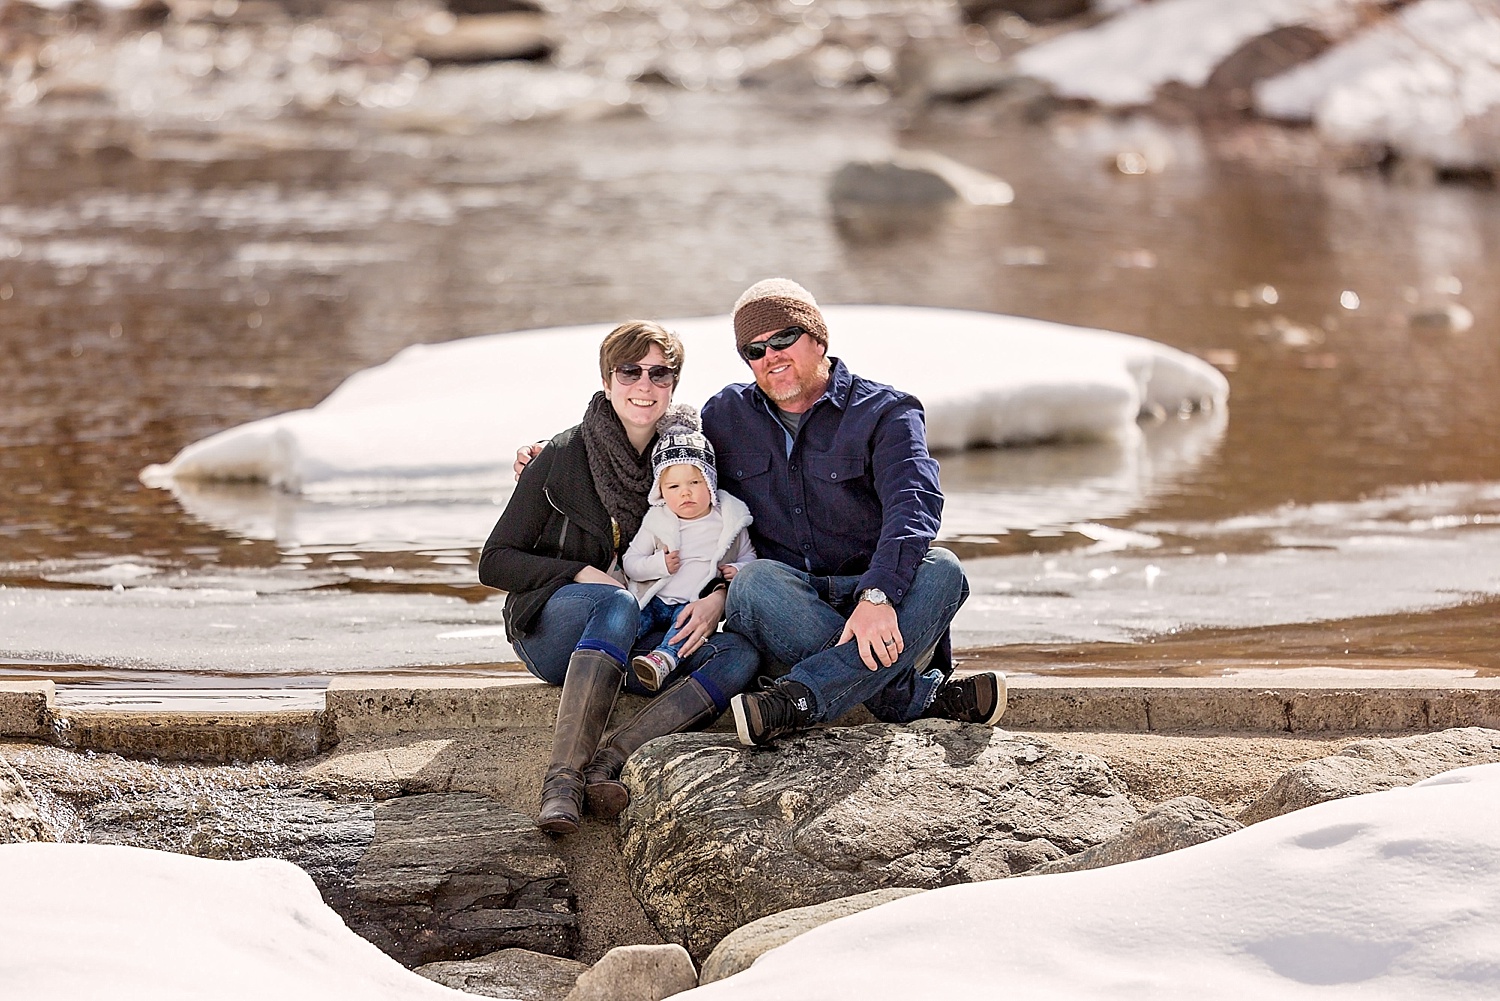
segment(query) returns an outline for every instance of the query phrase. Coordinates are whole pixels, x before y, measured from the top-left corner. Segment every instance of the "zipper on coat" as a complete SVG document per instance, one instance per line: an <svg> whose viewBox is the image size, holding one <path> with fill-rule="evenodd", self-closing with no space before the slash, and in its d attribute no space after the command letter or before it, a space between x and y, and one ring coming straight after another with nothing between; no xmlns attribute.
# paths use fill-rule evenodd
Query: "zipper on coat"
<svg viewBox="0 0 1500 1001"><path fill-rule="evenodd" d="M557 543L557 550L560 557L564 550L564 546L570 521L569 517L553 499L549 489L544 486L544 493L549 503L558 514L562 515L563 520Z"/></svg>

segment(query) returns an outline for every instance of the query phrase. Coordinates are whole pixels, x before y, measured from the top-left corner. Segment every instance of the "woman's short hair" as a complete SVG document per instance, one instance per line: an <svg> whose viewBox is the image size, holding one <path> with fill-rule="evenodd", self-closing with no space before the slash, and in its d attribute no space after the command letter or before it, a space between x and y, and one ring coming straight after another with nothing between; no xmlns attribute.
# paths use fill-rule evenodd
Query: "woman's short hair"
<svg viewBox="0 0 1500 1001"><path fill-rule="evenodd" d="M608 383L616 366L637 362L647 354L653 344L660 349L668 366L680 377L685 357L685 350L681 340L676 334L654 322L634 320L619 325L606 336L600 346L599 359L602 379Z"/></svg>

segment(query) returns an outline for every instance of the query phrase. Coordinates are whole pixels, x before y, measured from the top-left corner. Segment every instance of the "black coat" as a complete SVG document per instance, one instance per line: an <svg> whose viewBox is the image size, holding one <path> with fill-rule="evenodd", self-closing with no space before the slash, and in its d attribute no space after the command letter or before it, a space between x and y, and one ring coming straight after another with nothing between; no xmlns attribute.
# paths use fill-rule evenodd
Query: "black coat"
<svg viewBox="0 0 1500 1001"><path fill-rule="evenodd" d="M619 551L614 524L598 494L590 471L585 445L578 426L560 433L526 466L509 501L486 542L479 564L480 582L509 592L503 612L507 634L512 641L529 635L540 612L552 595L587 565L608 572Z"/></svg>

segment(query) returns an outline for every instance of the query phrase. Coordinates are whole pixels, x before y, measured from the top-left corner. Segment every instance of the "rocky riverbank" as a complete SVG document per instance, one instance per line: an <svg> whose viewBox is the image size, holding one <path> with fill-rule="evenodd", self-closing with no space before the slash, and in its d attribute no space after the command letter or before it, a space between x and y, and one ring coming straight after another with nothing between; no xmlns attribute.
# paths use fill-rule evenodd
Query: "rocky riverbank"
<svg viewBox="0 0 1500 1001"><path fill-rule="evenodd" d="M634 802L617 824L588 821L575 837L553 841L530 823L549 735L544 725L412 731L347 737L331 752L294 764L172 765L14 741L0 747L0 840L62 840L134 845L214 858L279 857L301 865L347 924L400 961L452 986L494 997L595 997L628 979L652 998L685 978L727 976L799 930L909 891L961 882L1124 862L1193 844L1302 806L1413 782L1449 768L1500 760L1500 732L1474 727L1401 737L1006 731L933 722L906 728L872 724L816 730L772 752L746 750L723 732L665 738L643 748L626 767Z"/></svg>

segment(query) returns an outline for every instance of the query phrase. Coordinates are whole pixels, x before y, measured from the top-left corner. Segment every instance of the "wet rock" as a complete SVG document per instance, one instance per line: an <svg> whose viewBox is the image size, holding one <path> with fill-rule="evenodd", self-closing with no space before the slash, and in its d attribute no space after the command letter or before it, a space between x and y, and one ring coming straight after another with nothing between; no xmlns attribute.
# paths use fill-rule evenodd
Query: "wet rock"
<svg viewBox="0 0 1500 1001"><path fill-rule="evenodd" d="M915 888L892 888L873 891L806 907L794 908L756 920L730 933L717 945L704 963L699 980L703 984L726 978L750 967L759 956L822 924L923 891Z"/></svg>
<svg viewBox="0 0 1500 1001"><path fill-rule="evenodd" d="M526 816L477 794L424 794L382 801L344 801L307 787L224 790L200 788L181 791L166 789L113 797L80 809L78 826L82 841L136 845L219 859L274 857L293 862L309 873L329 904L352 929L406 965L466 958L512 946L569 957L577 947L578 921L574 897L556 849Z"/></svg>
<svg viewBox="0 0 1500 1001"><path fill-rule="evenodd" d="M540 5L529 0L446 0L445 6L448 11L459 17L520 12L538 14L545 12Z"/></svg>
<svg viewBox="0 0 1500 1001"><path fill-rule="evenodd" d="M549 58L554 47L545 17L535 13L516 12L459 17L442 25L446 30L430 31L414 39L414 54L433 63L478 63L511 60L539 61Z"/></svg>
<svg viewBox="0 0 1500 1001"><path fill-rule="evenodd" d="M1199 797L1185 796L1163 803L1149 811L1118 836L1073 856L1044 864L1032 870L1028 875L1075 871L1098 868L1151 857L1212 840L1241 829L1243 825L1224 814L1216 807Z"/></svg>
<svg viewBox="0 0 1500 1001"><path fill-rule="evenodd" d="M1462 333L1471 329L1474 323L1473 313L1465 307L1455 303L1432 309L1415 312L1408 318L1412 330L1427 333Z"/></svg>
<svg viewBox="0 0 1500 1001"><path fill-rule="evenodd" d="M936 45L913 42L902 48L895 64L895 90L903 102L909 105L939 102L963 103L1003 90L1019 79L1012 70L1002 64L980 59L969 46Z"/></svg>
<svg viewBox="0 0 1500 1001"><path fill-rule="evenodd" d="M868 205L936 205L956 201L979 205L1005 205L1013 201L1013 191L1004 181L966 166L933 151L896 151L884 160L851 162L840 168L831 182L829 196L832 201Z"/></svg>
<svg viewBox="0 0 1500 1001"><path fill-rule="evenodd" d="M1091 0L960 0L960 7L966 20L976 24L981 24L996 16L1013 14L1032 24L1045 24L1068 19L1088 13L1093 5Z"/></svg>
<svg viewBox="0 0 1500 1001"><path fill-rule="evenodd" d="M679 945L632 945L613 948L580 977L566 1001L660 1001L698 986L697 973L687 952Z"/></svg>
<svg viewBox="0 0 1500 1001"><path fill-rule="evenodd" d="M681 735L652 742L631 758L622 774L633 800L622 818L621 850L633 890L664 939L683 943L695 958L705 957L725 935L744 924L781 911L895 886L924 888L1013 875L1108 840L1137 819L1122 783L1101 759L986 728L926 719L906 727L879 724L815 730L780 742L773 750L746 750L727 736Z"/></svg>
<svg viewBox="0 0 1500 1001"><path fill-rule="evenodd" d="M514 948L505 949L469 960L432 963L417 967L414 972L443 985L475 995L519 1001L563 1001L573 989L580 975L589 969L588 965L575 960Z"/></svg>
<svg viewBox="0 0 1500 1001"><path fill-rule="evenodd" d="M1238 818L1247 825L1323 802L1412 784L1447 770L1473 765L1500 762L1500 731L1477 727L1466 727L1402 738L1372 739L1351 744L1335 755L1310 761L1287 771Z"/></svg>
<svg viewBox="0 0 1500 1001"><path fill-rule="evenodd" d="M1319 56L1332 45L1332 40L1324 33L1308 25L1286 25L1248 40L1221 62L1209 76L1202 88L1202 108L1207 111L1246 112L1252 110L1254 102L1253 89L1258 82L1277 76L1295 66Z"/></svg>
<svg viewBox="0 0 1500 1001"><path fill-rule="evenodd" d="M42 815L30 790L17 772L4 758L0 756L0 843L57 841L57 834L54 828Z"/></svg>

